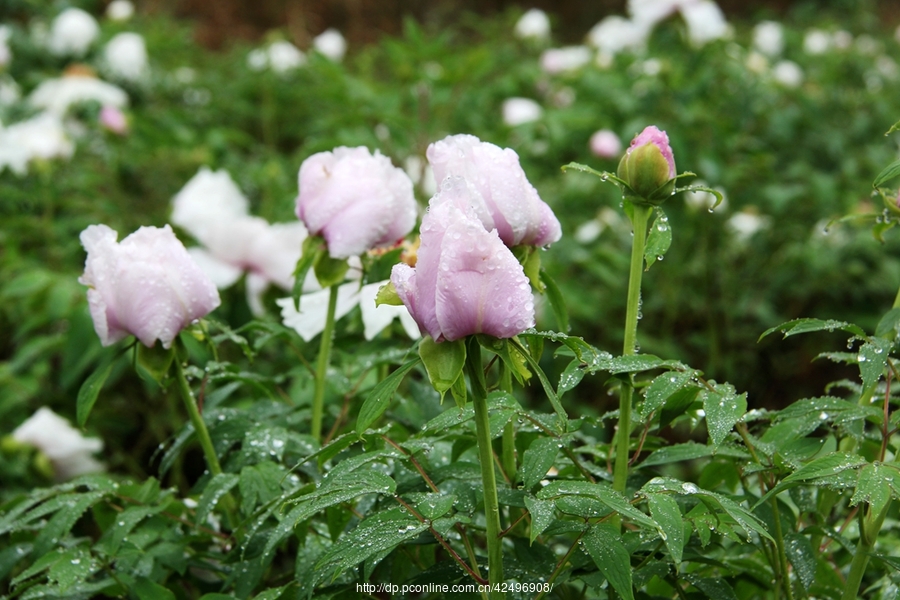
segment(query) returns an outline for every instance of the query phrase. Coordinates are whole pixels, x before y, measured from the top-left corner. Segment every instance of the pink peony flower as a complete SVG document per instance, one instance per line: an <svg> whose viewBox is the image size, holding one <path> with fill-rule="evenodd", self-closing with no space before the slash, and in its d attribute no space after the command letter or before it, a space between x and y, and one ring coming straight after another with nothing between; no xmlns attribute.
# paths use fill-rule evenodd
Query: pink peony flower
<svg viewBox="0 0 900 600"><path fill-rule="evenodd" d="M510 338L534 325L534 303L530 285L521 266L495 231L487 231L473 209L481 200L472 186L462 177L449 177L443 181L440 191L431 201L421 227L421 243L415 268L402 263L394 266L391 277L398 294L424 334L430 335L436 342L451 341L470 335L481 333L500 338Z"/></svg>
<svg viewBox="0 0 900 600"><path fill-rule="evenodd" d="M168 225L163 228L143 227L117 244L117 233L106 225L91 225L81 233L80 239L88 254L84 273L78 281L89 287L88 299L95 330L105 347L133 334L147 347L152 347L158 338L167 349L183 327L207 314L219 305L220 301L215 285L192 259Z"/></svg>
<svg viewBox="0 0 900 600"><path fill-rule="evenodd" d="M544 246L560 240L561 228L559 222L548 205L542 201L534 187L528 182L515 151L482 141L472 135L455 135L431 144L428 148L426 154L434 170L436 181L441 182L448 177L462 177L472 185L477 195L475 213L487 230L496 229L501 240L508 246L525 245Z"/></svg>
<svg viewBox="0 0 900 600"><path fill-rule="evenodd" d="M610 159L618 156L622 150L622 143L618 136L612 130L603 129L595 132L591 137L589 141L589 145L592 153L598 157Z"/></svg>
<svg viewBox="0 0 900 600"><path fill-rule="evenodd" d="M388 158L375 151L373 156L366 147L349 148L340 147L331 152L322 152L309 157L301 165L299 173L299 193L296 206L296 214L304 223L311 234L324 236L331 257L340 259L360 255L373 248L391 245L405 236L415 225L417 209L412 182L402 170L393 166Z"/></svg>

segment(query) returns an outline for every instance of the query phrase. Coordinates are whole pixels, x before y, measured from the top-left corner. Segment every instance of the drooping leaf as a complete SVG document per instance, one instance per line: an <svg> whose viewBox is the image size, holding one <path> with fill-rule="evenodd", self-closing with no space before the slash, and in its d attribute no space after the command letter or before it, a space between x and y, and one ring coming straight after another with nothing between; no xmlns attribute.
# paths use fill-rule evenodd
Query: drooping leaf
<svg viewBox="0 0 900 600"><path fill-rule="evenodd" d="M892 346L892 342L883 338L876 337L869 340L860 347L857 359L864 390L868 390L875 386L881 377L885 367L889 352Z"/></svg>
<svg viewBox="0 0 900 600"><path fill-rule="evenodd" d="M649 230L644 252L644 257L647 271L656 262L663 259L672 242L672 230L667 217L660 207L656 207L656 211L657 215Z"/></svg>
<svg viewBox="0 0 900 600"><path fill-rule="evenodd" d="M743 417L747 408L747 399L746 394L737 394L733 386L729 384L715 384L714 391L706 390L701 391L708 431L713 444L717 445L721 444L737 422Z"/></svg>
<svg viewBox="0 0 900 600"><path fill-rule="evenodd" d="M568 312L564 296L556 282L543 268L540 272L540 280L543 284L545 289L545 293L557 323L557 328L563 332L568 332L570 328L568 316Z"/></svg>
<svg viewBox="0 0 900 600"><path fill-rule="evenodd" d="M712 446L695 442L687 442L669 446L665 446L656 450L642 462L638 466L638 468L685 461L714 456L721 456L745 459L750 457L749 453L740 448L728 445Z"/></svg>
<svg viewBox="0 0 900 600"><path fill-rule="evenodd" d="M659 525L660 534L668 549L673 561L677 564L681 562L684 545L684 525L681 511L677 501L672 496L665 494L649 494L648 498L651 516Z"/></svg>
<svg viewBox="0 0 900 600"><path fill-rule="evenodd" d="M556 518L555 506L553 502L548 500L540 500L531 496L525 496L525 503L531 517L530 543L531 543L553 523Z"/></svg>
<svg viewBox="0 0 900 600"><path fill-rule="evenodd" d="M762 333L759 338L760 340L774 332L782 332L785 338L793 335L818 331L825 331L832 332L836 330L841 330L860 337L865 337L865 331L858 326L847 322L834 320L830 319L826 320L807 318L802 318L790 321L769 329Z"/></svg>
<svg viewBox="0 0 900 600"><path fill-rule="evenodd" d="M583 544L596 565L623 600L634 600L632 585L632 572L629 553L622 542L618 528L606 523L594 525L582 539Z"/></svg>
<svg viewBox="0 0 900 600"><path fill-rule="evenodd" d="M697 373L691 369L686 371L671 371L658 376L644 389L644 400L639 407L639 414L642 420L646 420L652 413L662 407L668 398L678 391L692 384L693 380Z"/></svg>
<svg viewBox="0 0 900 600"><path fill-rule="evenodd" d="M367 430L385 411L389 405L390 401L406 374L421 361L420 357L416 357L397 369L377 385L369 394L361 407L357 418L356 431L360 434Z"/></svg>
<svg viewBox="0 0 900 600"><path fill-rule="evenodd" d="M596 500L607 507L627 518L646 527L657 530L658 526L656 522L645 514L630 504L626 498L607 484L582 481L553 481L538 492L537 497L543 500L549 500L569 496L582 497Z"/></svg>
<svg viewBox="0 0 900 600"><path fill-rule="evenodd" d="M524 453L522 459L522 467L521 471L524 489L528 490L537 485L539 481L545 477L548 471L555 461L561 447L561 443L557 438L543 437L535 439Z"/></svg>
<svg viewBox="0 0 900 600"><path fill-rule="evenodd" d="M816 556L811 542L808 536L797 533L790 532L785 535L784 544L785 552L805 590L809 590L815 579L816 569Z"/></svg>
<svg viewBox="0 0 900 600"><path fill-rule="evenodd" d="M84 427L92 409L97 400L102 387L112 371L113 363L109 363L93 372L85 381L79 390L76 401L76 420L79 427Z"/></svg>
<svg viewBox="0 0 900 600"><path fill-rule="evenodd" d="M844 471L857 468L867 462L864 458L858 455L844 452L833 452L808 463L784 479L756 502L756 506L766 501L772 496L779 493L804 481L813 480L832 477Z"/></svg>

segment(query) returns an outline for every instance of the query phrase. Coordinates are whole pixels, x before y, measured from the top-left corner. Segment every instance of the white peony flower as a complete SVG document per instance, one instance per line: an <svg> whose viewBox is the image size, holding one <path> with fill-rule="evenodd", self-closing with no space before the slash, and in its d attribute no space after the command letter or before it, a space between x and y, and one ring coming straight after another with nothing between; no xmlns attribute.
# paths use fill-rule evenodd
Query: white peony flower
<svg viewBox="0 0 900 600"><path fill-rule="evenodd" d="M336 62L342 61L346 53L347 47L347 43L343 35L336 29L330 28L314 38L313 43L313 48L321 54Z"/></svg>
<svg viewBox="0 0 900 600"><path fill-rule="evenodd" d="M13 104L19 100L21 96L20 88L16 82L11 78L0 78L0 106L8 106Z"/></svg>
<svg viewBox="0 0 900 600"><path fill-rule="evenodd" d="M678 8L682 0L628 0L627 6L629 14L634 22L642 25L648 29L652 29L655 25L673 14Z"/></svg>
<svg viewBox="0 0 900 600"><path fill-rule="evenodd" d="M686 2L680 6L681 14L687 25L689 41L695 46L702 46L709 42L727 37L731 31L719 6L712 0L695 0Z"/></svg>
<svg viewBox="0 0 900 600"><path fill-rule="evenodd" d="M602 52L614 55L624 50L637 51L644 47L652 26L642 22L633 21L617 15L611 15L603 19L590 30L587 36L588 43Z"/></svg>
<svg viewBox="0 0 900 600"><path fill-rule="evenodd" d="M774 21L763 21L756 25L753 31L753 46L761 52L769 56L775 56L780 55L783 50L784 44L784 37L782 25Z"/></svg>
<svg viewBox="0 0 900 600"><path fill-rule="evenodd" d="M130 32L116 34L106 45L104 51L104 56L106 64L114 75L119 78L130 81L136 81L144 75L148 66L148 60L146 46L143 37L139 34Z"/></svg>
<svg viewBox="0 0 900 600"><path fill-rule="evenodd" d="M543 52L540 59L541 66L544 71L549 74L557 74L577 70L592 60L593 53L591 49L585 46L569 46L569 47L549 49Z"/></svg>
<svg viewBox="0 0 900 600"><path fill-rule="evenodd" d="M517 38L522 39L547 40L550 36L550 21L547 14L543 10L533 8L527 11L520 17L515 26L514 33Z"/></svg>
<svg viewBox="0 0 900 600"><path fill-rule="evenodd" d="M299 67L306 63L306 58L305 54L292 44L286 41L278 41L271 44L268 48L267 52L269 65L272 70L279 73L283 73Z"/></svg>
<svg viewBox="0 0 900 600"><path fill-rule="evenodd" d="M726 227L733 233L735 238L738 243L744 243L759 231L768 227L770 222L769 218L757 214L754 210L747 208L731 216L726 223Z"/></svg>
<svg viewBox="0 0 900 600"><path fill-rule="evenodd" d="M527 98L514 97L506 99L503 103L502 110L503 120L505 124L511 127L526 123L535 121L540 119L543 113L542 107L534 100Z"/></svg>
<svg viewBox="0 0 900 600"><path fill-rule="evenodd" d="M803 72L800 66L793 62L787 60L783 60L775 64L772 70L773 78L779 83L790 88L795 88L801 85L803 81Z"/></svg>
<svg viewBox="0 0 900 600"><path fill-rule="evenodd" d="M107 7L106 12L106 16L111 20L120 22L129 20L134 15L135 9L134 4L129 0L113 0Z"/></svg>
<svg viewBox="0 0 900 600"><path fill-rule="evenodd" d="M121 108L127 105L128 97L124 90L116 86L92 77L78 75L44 80L30 95L27 100L32 106L44 109L60 116L64 115L72 104L88 101L95 101L103 105L109 105Z"/></svg>
<svg viewBox="0 0 900 600"><path fill-rule="evenodd" d="M100 30L97 21L90 14L79 8L68 8L58 15L52 23L48 38L49 48L55 55L84 55L99 34Z"/></svg>
<svg viewBox="0 0 900 600"><path fill-rule="evenodd" d="M57 481L64 481L80 475L104 470L104 466L92 456L103 448L103 442L96 438L86 438L67 421L48 408L42 407L12 432L12 437L19 442L37 448L49 459L53 467Z"/></svg>
<svg viewBox="0 0 900 600"><path fill-rule="evenodd" d="M814 55L821 55L828 51L832 43L831 36L827 33L821 30L815 29L809 29L804 38L804 50L807 54Z"/></svg>
<svg viewBox="0 0 900 600"><path fill-rule="evenodd" d="M48 159L57 157L70 158L74 151L74 145L66 136L61 119L58 115L48 112L44 112L28 120L16 123L5 128L0 125L0 171L7 167L19 175L27 174L27 164L33 159Z"/></svg>

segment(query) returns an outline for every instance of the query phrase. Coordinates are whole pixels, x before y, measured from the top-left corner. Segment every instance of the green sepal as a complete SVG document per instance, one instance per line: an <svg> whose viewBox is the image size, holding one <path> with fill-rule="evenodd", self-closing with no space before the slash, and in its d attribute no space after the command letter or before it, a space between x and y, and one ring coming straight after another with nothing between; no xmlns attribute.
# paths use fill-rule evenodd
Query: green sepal
<svg viewBox="0 0 900 600"><path fill-rule="evenodd" d="M303 291L303 286L308 272L318 260L326 251L325 241L322 237L316 236L309 236L303 241L301 257L298 260L293 274L294 278L294 284L292 290L292 296L296 310L300 311L300 297Z"/></svg>
<svg viewBox="0 0 900 600"><path fill-rule="evenodd" d="M544 294L545 288L540 276L541 272L541 261L538 249L533 246L525 245L513 247L512 252L518 261L522 266L525 274L528 278L533 289L540 293Z"/></svg>
<svg viewBox="0 0 900 600"><path fill-rule="evenodd" d="M329 256L326 252L322 252L318 257L313 267L315 275L319 283L322 288L328 288L340 284L344 280L349 267L347 259L336 259Z"/></svg>
<svg viewBox="0 0 900 600"><path fill-rule="evenodd" d="M375 301L376 307L381 305L398 306L402 306L403 303L392 282L389 282L380 287L376 295Z"/></svg>
<svg viewBox="0 0 900 600"><path fill-rule="evenodd" d="M397 247L381 254L376 254L372 253L363 255L363 285L371 283L383 281L389 279L394 265L401 262L400 258L404 249L403 247Z"/></svg>
<svg viewBox="0 0 900 600"><path fill-rule="evenodd" d="M484 335L477 335L477 339L481 346L500 357L506 367L520 385L525 385L526 381L530 379L532 375L528 368L526 360L519 351L512 351L511 346L508 339L502 339Z"/></svg>
<svg viewBox="0 0 900 600"><path fill-rule="evenodd" d="M430 337L426 337L421 340L419 347L419 355L425 367L431 383L435 390L439 392L442 402L445 393L453 387L462 374L466 359L465 338L452 341L436 342Z"/></svg>
<svg viewBox="0 0 900 600"><path fill-rule="evenodd" d="M467 402L467 395L466 380L464 374L461 373L460 375L450 388L451 393L457 406L460 410L464 409Z"/></svg>
<svg viewBox="0 0 900 600"><path fill-rule="evenodd" d="M168 349L163 348L161 344L156 344L152 347L148 347L142 344L138 344L137 349L137 363L142 370L158 383L162 384L176 356L176 345Z"/></svg>
<svg viewBox="0 0 900 600"><path fill-rule="evenodd" d="M885 208L896 216L900 216L900 206L898 206L898 197L893 197L885 192L884 190L879 189L878 192L881 195Z"/></svg>
<svg viewBox="0 0 900 600"><path fill-rule="evenodd" d="M873 187L877 188L896 177L900 175L900 160L897 160L886 167L881 171L873 182Z"/></svg>

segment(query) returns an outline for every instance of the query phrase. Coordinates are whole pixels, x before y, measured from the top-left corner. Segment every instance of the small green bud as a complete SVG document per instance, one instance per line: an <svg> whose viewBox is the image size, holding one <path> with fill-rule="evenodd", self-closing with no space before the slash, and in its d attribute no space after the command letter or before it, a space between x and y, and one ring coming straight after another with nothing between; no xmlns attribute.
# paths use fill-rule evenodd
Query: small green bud
<svg viewBox="0 0 900 600"><path fill-rule="evenodd" d="M673 155L666 133L650 125L634 139L619 164L616 175L627 183L634 195L650 204L658 205L674 192L675 167Z"/></svg>

